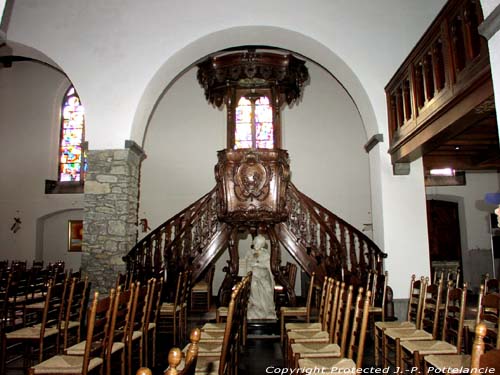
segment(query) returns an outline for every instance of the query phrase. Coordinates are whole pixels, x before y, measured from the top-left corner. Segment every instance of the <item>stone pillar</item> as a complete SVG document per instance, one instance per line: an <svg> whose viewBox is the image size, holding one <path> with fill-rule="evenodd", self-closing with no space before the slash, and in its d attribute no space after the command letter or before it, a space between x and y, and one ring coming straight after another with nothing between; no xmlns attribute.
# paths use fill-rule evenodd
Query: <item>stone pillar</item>
<svg viewBox="0 0 500 375"><path fill-rule="evenodd" d="M82 271L88 275L94 289L105 293L114 285L118 272L125 272L126 267L122 259L137 241L137 230L140 166L145 157L143 150L133 141L125 141L125 149L113 150L87 150L88 170L86 176L84 192L84 231L83 242Z"/></svg>

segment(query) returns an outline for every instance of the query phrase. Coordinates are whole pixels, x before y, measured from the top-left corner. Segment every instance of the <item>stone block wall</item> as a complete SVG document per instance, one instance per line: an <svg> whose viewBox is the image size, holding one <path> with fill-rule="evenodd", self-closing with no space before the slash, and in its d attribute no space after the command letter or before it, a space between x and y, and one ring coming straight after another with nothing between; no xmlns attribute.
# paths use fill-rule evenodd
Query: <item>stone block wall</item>
<svg viewBox="0 0 500 375"><path fill-rule="evenodd" d="M82 271L88 275L94 289L106 294L109 289L115 285L116 278L119 272L125 272L126 267L122 259L137 241L137 223L140 175L140 166L145 157L143 150L133 142L127 141L124 149L114 150L87 150L88 170L86 177L84 195L84 231L83 242Z"/></svg>

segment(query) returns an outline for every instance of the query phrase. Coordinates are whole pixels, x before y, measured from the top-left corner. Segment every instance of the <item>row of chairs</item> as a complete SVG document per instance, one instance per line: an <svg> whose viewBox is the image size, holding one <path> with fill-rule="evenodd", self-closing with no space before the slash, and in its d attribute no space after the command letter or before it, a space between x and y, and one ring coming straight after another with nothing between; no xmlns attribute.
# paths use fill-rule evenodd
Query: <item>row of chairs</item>
<svg viewBox="0 0 500 375"><path fill-rule="evenodd" d="M383 321L385 320L385 305L388 282L388 272L380 274L375 271L369 271L364 289L371 292L370 305L369 310L370 322L374 322L377 319ZM282 344L285 331L285 321L292 319L303 318L307 324L311 318L311 313L313 296L316 287L315 282L316 280L315 273L312 273L311 277L305 306L282 306L280 309L280 336ZM318 321L321 321L324 315L325 303L325 299L324 288L322 288L318 311Z"/></svg>
<svg viewBox="0 0 500 375"><path fill-rule="evenodd" d="M2 332L1 343L1 363L0 368L3 374L8 364L22 357L24 370L28 368L35 356L40 362L51 348L56 353L65 349L72 343L79 341L87 304L88 302L89 284L87 278L81 279L67 275L61 280L57 277L50 278L34 298L17 299L12 297L6 299L6 312L7 320L19 320L20 324L6 326Z"/></svg>
<svg viewBox="0 0 500 375"><path fill-rule="evenodd" d="M441 278L436 283L432 283L426 278L416 279L413 274L410 284L410 294L406 321L386 322L376 322L375 327L375 361L377 365L382 357L383 367L387 367L391 363L402 372L409 368L427 371L428 366L435 368L445 368L444 364L449 363L454 358L470 366L470 357L462 357L462 353L467 351L467 346L463 339L469 329L473 331L481 321L489 321L487 347L492 348L498 348L499 342L496 331L499 321L500 298L497 293L484 295L482 286L478 305L476 319L468 322L464 319L467 301L467 283L460 287L455 287L453 281L448 281L447 289L443 287L444 282ZM442 295L446 295L443 305Z"/></svg>
<svg viewBox="0 0 500 375"><path fill-rule="evenodd" d="M121 375L134 373L134 369L150 364L155 365L156 328L163 284L163 280L149 279L146 285L136 282L131 283L128 289L123 289L120 285L116 290L112 288L107 297L99 298L98 292L94 293L94 298L88 313L86 339L65 349L64 354L58 354L30 368L30 374L86 374L90 371L98 369L103 373L110 375L113 368L119 368Z"/></svg>
<svg viewBox="0 0 500 375"><path fill-rule="evenodd" d="M355 295L353 285L348 285L329 277L323 281L321 303L324 307L320 313L318 322L308 323L286 323L283 344L283 350L285 361L285 366L291 368L299 368L305 371L312 371L316 368L361 368L363 359L365 342L368 323L371 297L371 291L360 287Z"/></svg>
<svg viewBox="0 0 500 375"><path fill-rule="evenodd" d="M71 275L66 271L56 268L48 268L44 269L40 268L22 269L17 269L9 267L0 271L0 330L8 329L14 329L25 325L24 319L24 309L26 305L38 302L43 300L45 291L47 287L49 280L54 280L58 283L61 283L70 276L75 276L79 277L79 274Z"/></svg>

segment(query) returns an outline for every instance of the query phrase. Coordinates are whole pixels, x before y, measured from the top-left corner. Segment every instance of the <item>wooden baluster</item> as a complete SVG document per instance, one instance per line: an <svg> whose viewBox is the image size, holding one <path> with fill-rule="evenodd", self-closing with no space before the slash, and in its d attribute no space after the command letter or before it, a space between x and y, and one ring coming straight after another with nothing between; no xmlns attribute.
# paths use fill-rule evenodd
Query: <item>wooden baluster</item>
<svg viewBox="0 0 500 375"><path fill-rule="evenodd" d="M444 88L446 78L445 75L444 63L443 52L443 47L441 39L439 39L433 44L432 49L433 68L434 82L436 92L438 92Z"/></svg>
<svg viewBox="0 0 500 375"><path fill-rule="evenodd" d="M424 88L423 69L423 65L421 62L417 63L414 69L415 94L416 102L418 109L421 109L425 104L425 92Z"/></svg>
<svg viewBox="0 0 500 375"><path fill-rule="evenodd" d="M478 17L476 11L476 2L468 1L464 8L464 42L468 60L472 60L479 55L481 43L480 38L478 31Z"/></svg>
<svg viewBox="0 0 500 375"><path fill-rule="evenodd" d="M396 91L396 104L397 124L398 129L404 125L404 111L403 106L402 89L399 87Z"/></svg>
<svg viewBox="0 0 500 375"><path fill-rule="evenodd" d="M426 54L423 59L424 84L425 88L425 95L426 101L430 101L434 96L434 89L435 91L434 84L433 70L432 61L432 55L430 54Z"/></svg>
<svg viewBox="0 0 500 375"><path fill-rule="evenodd" d="M403 100L404 106L403 104L404 109L405 119L407 121L411 119L412 117L411 97L410 94L410 84L408 79L403 80L403 92L402 90L403 96Z"/></svg>
<svg viewBox="0 0 500 375"><path fill-rule="evenodd" d="M463 35L462 26L462 21L459 16L452 20L450 29L451 37L451 42L453 58L455 69L457 73L461 71L465 66L465 56Z"/></svg>

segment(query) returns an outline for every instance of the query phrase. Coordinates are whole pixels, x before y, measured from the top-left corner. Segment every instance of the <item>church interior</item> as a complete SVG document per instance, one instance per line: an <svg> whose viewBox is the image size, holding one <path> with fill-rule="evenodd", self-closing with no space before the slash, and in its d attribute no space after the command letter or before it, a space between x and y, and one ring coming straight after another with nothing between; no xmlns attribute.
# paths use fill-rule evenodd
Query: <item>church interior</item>
<svg viewBox="0 0 500 375"><path fill-rule="evenodd" d="M499 369L500 277L500 154L496 91L500 90L500 0L275 1L232 2L73 0L0 0L0 162L3 179L0 188L0 374L216 374L222 375L301 372L334 374L373 371L436 373L449 369Z"/></svg>

